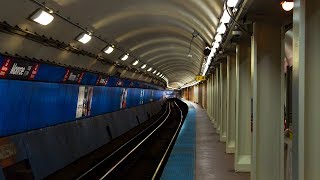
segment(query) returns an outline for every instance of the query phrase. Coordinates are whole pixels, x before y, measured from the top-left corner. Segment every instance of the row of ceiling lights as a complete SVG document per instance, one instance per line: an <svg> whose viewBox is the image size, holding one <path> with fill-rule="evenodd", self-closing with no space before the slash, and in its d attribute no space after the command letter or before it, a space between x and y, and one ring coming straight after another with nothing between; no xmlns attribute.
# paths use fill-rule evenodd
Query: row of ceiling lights
<svg viewBox="0 0 320 180"><path fill-rule="evenodd" d="M227 6L227 8L225 8L220 20L220 24L217 29L217 32L215 36L214 41L212 44L212 46L211 51L204 64L203 67L202 75L205 76L206 73L211 62L212 58L214 58L215 54L217 50L220 46L221 45L223 40L223 36L227 30L227 28L226 24L230 23L231 17L227 9L228 7L233 9L235 13L237 11L237 7L239 3L240 0L227 0L226 4Z"/></svg>
<svg viewBox="0 0 320 180"><path fill-rule="evenodd" d="M49 24L53 21L54 17L52 14L54 12L47 12L41 9L37 9L30 17L30 19L39 24L43 25L47 25ZM84 44L88 43L92 38L91 34L86 32L84 32L82 33L76 37L76 40ZM158 76L167 81L167 80L166 76L162 73L156 70L153 70L153 68L151 67L150 66L147 70L147 72L151 72L152 70L154 71L151 73L154 74ZM102 51L107 54L111 54L114 50L114 45L109 45L102 50ZM125 61L129 58L129 54L127 53L120 57L121 61ZM134 66L138 65L139 64L139 60L135 60L132 64ZM148 64L144 64L139 67L142 69L146 69Z"/></svg>
<svg viewBox="0 0 320 180"><path fill-rule="evenodd" d="M222 15L220 20L220 24L217 29L216 32L217 32L213 41L211 51L206 60L202 66L202 76L205 76L211 63L211 61L214 57L217 50L220 46L223 40L223 36L227 30L227 28L226 24L230 23L231 17L225 7ZM240 0L227 0L226 3L226 4L229 8L233 8L235 12L236 10ZM182 89L185 88L196 85L201 81L194 81L192 82L187 84L181 87Z"/></svg>
<svg viewBox="0 0 320 180"><path fill-rule="evenodd" d="M212 58L214 58L215 54L221 43L223 39L223 36L227 30L227 28L226 24L230 23L231 17L227 9L225 8L224 7L224 11L220 20L220 24L217 29L217 33L214 39L215 40L212 44L211 52L210 53L203 65L202 74L202 76L205 76L211 62ZM294 5L294 4L293 0L284 0L286 1L281 1L281 5L284 10L286 11L290 11L293 9ZM233 8L234 12L238 11L237 10L237 7L239 3L240 0L227 0L226 3L227 7L232 8ZM199 83L199 81L194 81L181 87L182 88L193 86Z"/></svg>
<svg viewBox="0 0 320 180"><path fill-rule="evenodd" d="M211 60L214 56L216 52L216 51L220 46L223 39L223 35L227 30L226 24L230 23L231 17L226 7L225 9L224 7L224 11L220 20L220 24L218 28L217 29L217 33L214 39L215 40L212 44L213 48L211 48L211 52L207 59L207 60L203 66L204 68L202 73L203 77L206 73L211 62ZM282 8L286 11L290 11L293 9L294 5L294 4L293 0L287 0L281 2ZM229 8L233 8L233 12L236 12L238 7L239 3L240 0L227 0L226 4Z"/></svg>

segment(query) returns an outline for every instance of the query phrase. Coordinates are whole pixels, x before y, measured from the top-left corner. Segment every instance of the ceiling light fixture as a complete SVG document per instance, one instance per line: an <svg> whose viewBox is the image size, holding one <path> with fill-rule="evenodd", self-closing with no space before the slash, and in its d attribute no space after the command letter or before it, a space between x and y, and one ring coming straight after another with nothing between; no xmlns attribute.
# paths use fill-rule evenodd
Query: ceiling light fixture
<svg viewBox="0 0 320 180"><path fill-rule="evenodd" d="M222 35L218 34L215 36L215 41L219 43L222 41Z"/></svg>
<svg viewBox="0 0 320 180"><path fill-rule="evenodd" d="M220 45L218 42L214 42L213 47L213 48L218 49Z"/></svg>
<svg viewBox="0 0 320 180"><path fill-rule="evenodd" d="M147 65L145 64L144 63L141 67L141 69L145 69Z"/></svg>
<svg viewBox="0 0 320 180"><path fill-rule="evenodd" d="M154 70L153 73L154 74L158 71L156 70Z"/></svg>
<svg viewBox="0 0 320 180"><path fill-rule="evenodd" d="M152 67L151 67L146 71L150 72L152 69Z"/></svg>
<svg viewBox="0 0 320 180"><path fill-rule="evenodd" d="M155 75L159 76L160 74L160 72L159 72Z"/></svg>
<svg viewBox="0 0 320 180"><path fill-rule="evenodd" d="M293 9L294 5L294 4L293 0L285 0L287 1L283 1L281 2L282 8L286 11L291 11Z"/></svg>
<svg viewBox="0 0 320 180"><path fill-rule="evenodd" d="M223 23L225 23L225 24L230 22L231 18L228 12L226 11L228 10L224 10L223 14L220 21Z"/></svg>
<svg viewBox="0 0 320 180"><path fill-rule="evenodd" d="M139 60L135 60L132 64L134 66L136 66L139 62Z"/></svg>
<svg viewBox="0 0 320 180"><path fill-rule="evenodd" d="M239 0L227 0L227 5L228 7L232 7L232 8L236 7L239 2Z"/></svg>
<svg viewBox="0 0 320 180"><path fill-rule="evenodd" d="M124 61L128 59L129 58L129 54L124 54L121 58L122 61Z"/></svg>
<svg viewBox="0 0 320 180"><path fill-rule="evenodd" d="M33 13L30 18L33 21L38 23L42 25L47 25L51 23L53 21L54 17L49 13L41 9L39 9Z"/></svg>
<svg viewBox="0 0 320 180"><path fill-rule="evenodd" d="M114 48L114 46L112 45L107 46L106 49L105 47L103 51L107 54L111 54L113 52Z"/></svg>
<svg viewBox="0 0 320 180"><path fill-rule="evenodd" d="M92 38L89 34L85 33L81 33L76 39L78 41L84 44L88 43L91 39Z"/></svg>
<svg viewBox="0 0 320 180"><path fill-rule="evenodd" d="M227 29L225 25L226 24L221 23L223 24L219 24L221 25L217 28L217 33L220 34L224 34L225 33Z"/></svg>

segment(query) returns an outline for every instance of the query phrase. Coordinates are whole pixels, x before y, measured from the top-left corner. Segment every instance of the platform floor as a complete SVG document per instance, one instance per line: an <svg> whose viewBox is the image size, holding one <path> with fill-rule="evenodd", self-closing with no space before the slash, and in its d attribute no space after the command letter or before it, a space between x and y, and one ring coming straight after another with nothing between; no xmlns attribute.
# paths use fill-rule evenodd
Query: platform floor
<svg viewBox="0 0 320 180"><path fill-rule="evenodd" d="M186 127L189 126L195 126L196 133L195 144L195 149L194 162L189 162L189 164L195 163L191 166L196 168L190 174L190 168L181 168L181 166L177 166L180 162L174 162L175 158L173 157L177 157L179 152L174 149L180 145L178 145L179 141L177 140L164 171L161 179L175 179L173 180L182 179L186 179L209 180L250 180L250 173L235 173L233 166L234 156L231 154L225 154L225 143L219 142L219 135L216 133L214 128L207 115L206 111L196 104L195 103L187 102L189 106L189 110L191 113L189 112L186 120L191 121L195 121L195 123L185 123L186 129L192 129L192 127ZM192 148L190 145L187 147ZM184 165L188 163L184 162ZM188 159L193 159L189 157ZM188 176L184 175L188 174ZM184 137L188 138L187 136Z"/></svg>

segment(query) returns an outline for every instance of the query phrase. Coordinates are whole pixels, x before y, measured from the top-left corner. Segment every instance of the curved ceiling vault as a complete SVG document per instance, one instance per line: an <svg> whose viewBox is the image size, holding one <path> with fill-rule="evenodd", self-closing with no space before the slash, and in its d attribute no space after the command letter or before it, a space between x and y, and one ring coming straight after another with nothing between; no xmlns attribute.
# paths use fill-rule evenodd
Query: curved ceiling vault
<svg viewBox="0 0 320 180"><path fill-rule="evenodd" d="M112 43L137 58L148 66L161 72L167 77L172 86L177 87L194 80L195 76L199 74L204 58L203 51L207 44L211 44L222 10L222 0L134 0L123 0L119 1L109 0L37 0L45 4L66 17L70 17L71 20L91 30L95 34ZM62 41L71 43L74 37L70 37L70 34L77 34L80 32L67 27L66 23L58 21L55 25L55 30L43 30L43 32ZM74 45L98 54L101 53L101 43L90 43L85 45L79 44ZM109 59L120 63L132 67L132 63L135 59L131 57L126 61L119 61L119 53L113 53L109 55L103 55ZM197 31L200 35L194 39L191 52L192 58L188 57L189 45L194 31ZM64 29L65 33L63 33L58 29ZM30 10L35 6L29 5ZM27 14L30 12L26 12L22 15Z"/></svg>

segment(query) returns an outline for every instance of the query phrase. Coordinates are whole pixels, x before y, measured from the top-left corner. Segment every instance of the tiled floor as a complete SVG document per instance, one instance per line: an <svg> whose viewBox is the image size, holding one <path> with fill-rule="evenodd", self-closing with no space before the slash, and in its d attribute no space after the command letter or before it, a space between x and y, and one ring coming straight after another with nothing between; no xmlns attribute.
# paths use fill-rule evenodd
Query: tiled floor
<svg viewBox="0 0 320 180"><path fill-rule="evenodd" d="M215 130L208 117L205 110L196 104L192 103L196 110L196 170L195 179L200 180L249 180L250 178L249 173L235 173L234 171L233 164L234 156L230 154L225 154L225 143L219 142L219 135L215 133Z"/></svg>

